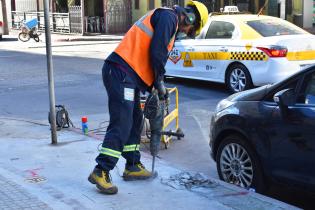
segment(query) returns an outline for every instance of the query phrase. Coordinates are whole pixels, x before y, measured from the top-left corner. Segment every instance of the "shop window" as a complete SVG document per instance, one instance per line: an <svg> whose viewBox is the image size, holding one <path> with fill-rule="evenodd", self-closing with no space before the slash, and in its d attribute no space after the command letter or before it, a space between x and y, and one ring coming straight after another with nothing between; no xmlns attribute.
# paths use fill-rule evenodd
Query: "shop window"
<svg viewBox="0 0 315 210"><path fill-rule="evenodd" d="M140 9L139 1L141 0L135 0L135 9L138 9L136 10Z"/></svg>
<svg viewBox="0 0 315 210"><path fill-rule="evenodd" d="M293 3L292 5L292 0L286 0L286 6L285 4L286 8L286 13L287 15L291 15L292 13Z"/></svg>
<svg viewBox="0 0 315 210"><path fill-rule="evenodd" d="M301 0L293 0L293 13L296 14L302 14L303 12L303 1Z"/></svg>
<svg viewBox="0 0 315 210"><path fill-rule="evenodd" d="M170 8L174 6L174 5L178 5L184 7L185 5L185 4L184 0L162 0L161 3L162 7L170 7Z"/></svg>
<svg viewBox="0 0 315 210"><path fill-rule="evenodd" d="M148 10L153 10L155 8L154 1L155 0L149 0L147 1L148 5L147 3L148 7Z"/></svg>

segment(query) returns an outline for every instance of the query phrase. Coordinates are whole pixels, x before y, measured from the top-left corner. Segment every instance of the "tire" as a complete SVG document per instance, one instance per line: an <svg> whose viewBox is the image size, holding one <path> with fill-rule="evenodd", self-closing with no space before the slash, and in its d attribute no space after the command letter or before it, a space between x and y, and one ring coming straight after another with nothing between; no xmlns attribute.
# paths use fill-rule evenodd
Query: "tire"
<svg viewBox="0 0 315 210"><path fill-rule="evenodd" d="M256 192L263 193L267 189L266 182L264 178L262 168L257 155L255 151L249 145L243 137L236 135L230 135L223 140L219 146L216 157L217 169L220 179L224 181L247 189L254 188Z"/></svg>
<svg viewBox="0 0 315 210"><path fill-rule="evenodd" d="M30 39L30 35L27 33L21 32L20 34L19 32L18 38L20 41L25 42L29 41Z"/></svg>
<svg viewBox="0 0 315 210"><path fill-rule="evenodd" d="M178 128L176 131L177 134L184 135L183 130L182 132L181 128ZM177 139L180 140L181 140L181 137L178 136Z"/></svg>
<svg viewBox="0 0 315 210"><path fill-rule="evenodd" d="M35 36L34 39L36 42L39 42L40 40L38 36Z"/></svg>
<svg viewBox="0 0 315 210"><path fill-rule="evenodd" d="M250 74L248 70L244 65L238 63L231 66L230 66L227 72L225 80L225 83L228 89L233 93L239 92L252 88L253 86Z"/></svg>
<svg viewBox="0 0 315 210"><path fill-rule="evenodd" d="M1 34L0 36L0 40L4 39L3 38Z"/></svg>

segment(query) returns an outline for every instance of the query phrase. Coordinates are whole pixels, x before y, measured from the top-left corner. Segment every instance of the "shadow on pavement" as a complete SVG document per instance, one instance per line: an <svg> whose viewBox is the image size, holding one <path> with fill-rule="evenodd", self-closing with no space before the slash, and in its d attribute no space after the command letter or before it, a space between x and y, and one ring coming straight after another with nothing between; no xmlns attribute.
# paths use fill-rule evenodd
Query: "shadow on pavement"
<svg viewBox="0 0 315 210"><path fill-rule="evenodd" d="M14 41L18 41L18 38L6 38L4 36L0 42L7 42Z"/></svg>
<svg viewBox="0 0 315 210"><path fill-rule="evenodd" d="M274 184L265 195L271 197L275 199L280 200L289 204L294 205L298 207L303 209L308 210L314 209L314 203L315 195L308 192L303 191L294 189L289 187L278 184Z"/></svg>

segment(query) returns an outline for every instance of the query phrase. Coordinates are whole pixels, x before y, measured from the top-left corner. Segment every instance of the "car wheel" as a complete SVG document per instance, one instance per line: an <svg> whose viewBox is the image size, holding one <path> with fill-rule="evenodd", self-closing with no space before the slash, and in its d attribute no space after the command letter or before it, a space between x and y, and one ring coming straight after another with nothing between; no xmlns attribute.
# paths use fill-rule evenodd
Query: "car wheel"
<svg viewBox="0 0 315 210"><path fill-rule="evenodd" d="M250 74L248 70L244 65L240 64L233 64L228 70L226 76L225 82L229 90L234 93L239 92L252 88L252 82Z"/></svg>
<svg viewBox="0 0 315 210"><path fill-rule="evenodd" d="M0 35L0 40L2 40L2 35Z"/></svg>
<svg viewBox="0 0 315 210"><path fill-rule="evenodd" d="M255 151L254 151L244 139L243 137L236 135L232 135L225 138L219 146L218 151L216 157L217 169L220 179L224 181L247 189L250 188L254 188L258 192L264 192L266 189L266 187L263 175L262 169Z"/></svg>

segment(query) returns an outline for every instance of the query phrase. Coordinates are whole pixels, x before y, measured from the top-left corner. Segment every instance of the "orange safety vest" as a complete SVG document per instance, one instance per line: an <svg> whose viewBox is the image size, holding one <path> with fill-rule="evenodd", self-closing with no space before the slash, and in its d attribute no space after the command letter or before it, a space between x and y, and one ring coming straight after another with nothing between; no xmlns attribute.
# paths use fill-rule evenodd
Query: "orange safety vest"
<svg viewBox="0 0 315 210"><path fill-rule="evenodd" d="M154 32L153 28L150 21L153 14L155 10L152 10L144 16L137 21L130 29L124 37L121 42L115 50L115 52L127 62L143 81L146 85L151 86L154 80L154 73L151 62L150 55L150 45ZM172 50L175 41L175 37L176 31L169 43L167 48L169 52ZM161 9L168 9L166 8L158 8ZM178 25L176 29L177 32Z"/></svg>

